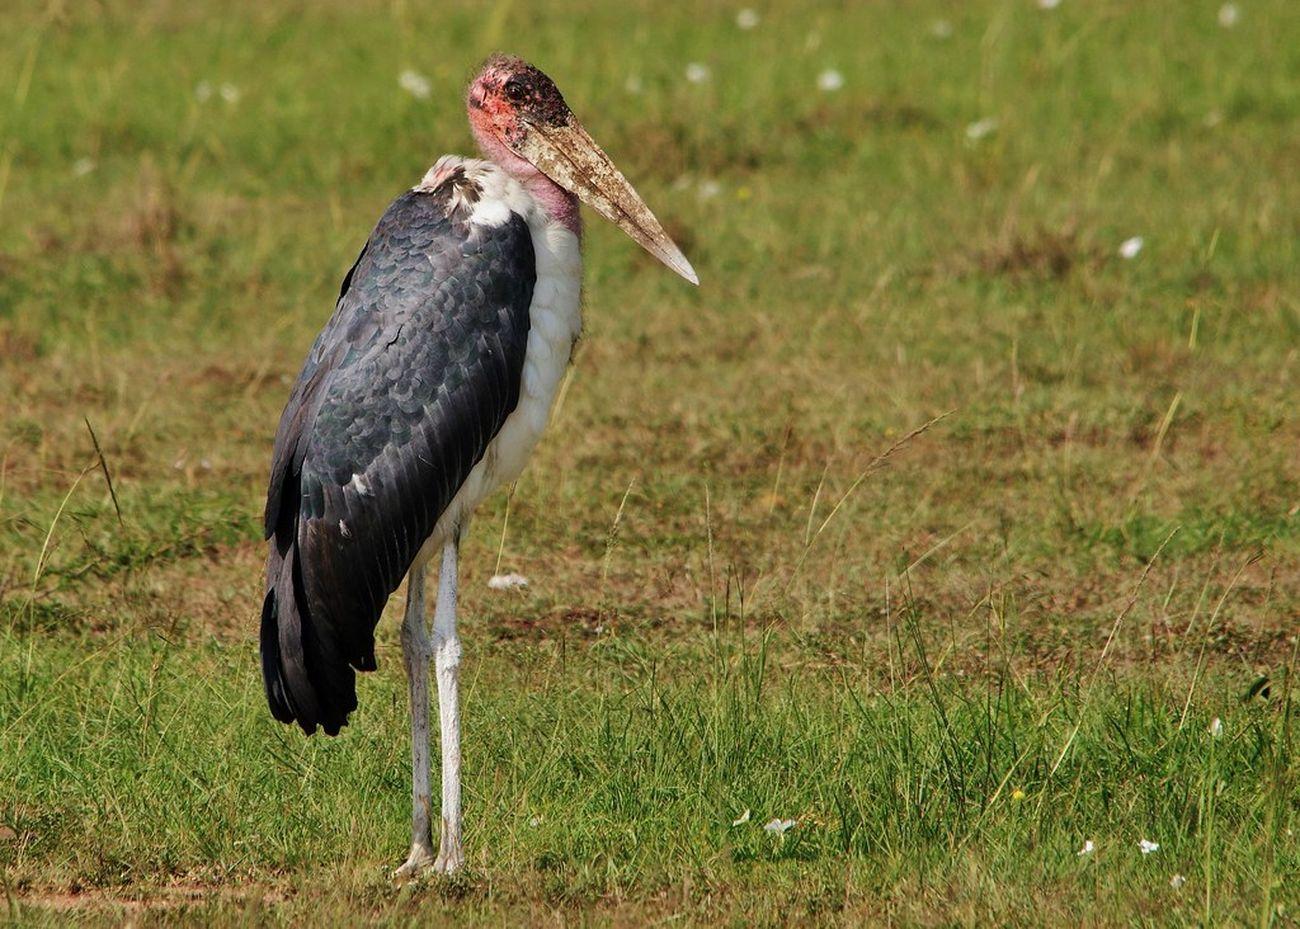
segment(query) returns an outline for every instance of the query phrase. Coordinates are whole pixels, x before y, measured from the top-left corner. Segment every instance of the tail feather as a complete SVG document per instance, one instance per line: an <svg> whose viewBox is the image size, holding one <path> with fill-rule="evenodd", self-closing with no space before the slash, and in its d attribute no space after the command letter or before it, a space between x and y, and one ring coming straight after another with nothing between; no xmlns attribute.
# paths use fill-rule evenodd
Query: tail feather
<svg viewBox="0 0 1300 929"><path fill-rule="evenodd" d="M281 670L281 661L277 615L276 591L273 587L266 592L262 610L260 640L261 663L266 696L273 717L283 723L292 723L296 717Z"/></svg>
<svg viewBox="0 0 1300 929"><path fill-rule="evenodd" d="M297 722L307 735L313 734L318 726L330 735L337 735L357 706L354 670L347 660L335 655L332 646L320 638L305 595L296 546L292 542L281 557L273 542L267 569L267 590L263 606L260 641L262 666L266 695L273 717L285 723Z"/></svg>

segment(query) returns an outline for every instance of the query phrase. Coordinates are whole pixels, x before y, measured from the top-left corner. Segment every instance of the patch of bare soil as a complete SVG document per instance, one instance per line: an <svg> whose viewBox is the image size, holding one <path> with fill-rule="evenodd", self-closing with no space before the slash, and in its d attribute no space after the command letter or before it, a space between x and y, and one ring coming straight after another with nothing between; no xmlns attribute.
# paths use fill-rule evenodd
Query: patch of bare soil
<svg viewBox="0 0 1300 929"><path fill-rule="evenodd" d="M17 899L25 905L62 912L109 910L130 912L177 909L216 902L243 904L256 902L266 905L278 904L288 899L289 894L283 890L259 885L234 885L192 880L165 885L122 889L84 888L76 884L61 890L44 890L18 894Z"/></svg>

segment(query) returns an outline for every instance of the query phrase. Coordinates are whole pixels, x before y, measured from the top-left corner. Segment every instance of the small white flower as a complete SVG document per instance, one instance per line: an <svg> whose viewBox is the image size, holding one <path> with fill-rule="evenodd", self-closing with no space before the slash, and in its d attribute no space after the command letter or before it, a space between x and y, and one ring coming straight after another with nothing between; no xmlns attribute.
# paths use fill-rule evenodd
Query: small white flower
<svg viewBox="0 0 1300 929"><path fill-rule="evenodd" d="M1095 850L1095 846L1093 841L1090 839L1085 841L1080 849L1075 854L1080 857L1091 855Z"/></svg>
<svg viewBox="0 0 1300 929"><path fill-rule="evenodd" d="M1061 0L1038 0L1038 7L1043 10L1051 10L1057 8L1060 4Z"/></svg>
<svg viewBox="0 0 1300 929"><path fill-rule="evenodd" d="M1159 843L1153 842L1144 838L1139 841L1138 846L1141 852L1144 856L1155 852L1160 848Z"/></svg>
<svg viewBox="0 0 1300 929"><path fill-rule="evenodd" d="M1135 236L1127 239L1121 243L1118 252L1121 257L1127 260L1132 260L1141 252L1144 246L1144 239L1140 236Z"/></svg>
<svg viewBox="0 0 1300 929"><path fill-rule="evenodd" d="M72 174L78 178L86 176L95 170L96 164L94 160L87 157L76 159L72 166Z"/></svg>
<svg viewBox="0 0 1300 929"><path fill-rule="evenodd" d="M412 69L406 69L399 74L398 81L400 87L415 98L423 100L429 98L431 94L431 83L427 77Z"/></svg>
<svg viewBox="0 0 1300 929"><path fill-rule="evenodd" d="M223 83L220 88L219 92L221 97L227 104L233 105L239 101L241 93L238 87L230 83Z"/></svg>
<svg viewBox="0 0 1300 929"><path fill-rule="evenodd" d="M954 31L953 25L950 20L944 19L939 19L932 23L930 29L930 34L937 39L948 39L953 35Z"/></svg>
<svg viewBox="0 0 1300 929"><path fill-rule="evenodd" d="M999 125L999 119L992 117L986 117L968 125L965 132L967 139L973 142L981 140L996 131Z"/></svg>
<svg viewBox="0 0 1300 929"><path fill-rule="evenodd" d="M1208 730L1210 736L1217 739L1223 735L1224 729L1221 719L1219 717L1215 717L1209 725Z"/></svg>
<svg viewBox="0 0 1300 929"><path fill-rule="evenodd" d="M1221 27L1226 28L1232 28L1239 22L1240 16L1240 9L1236 3L1226 3L1219 9L1218 16L1218 22Z"/></svg>
<svg viewBox="0 0 1300 929"><path fill-rule="evenodd" d="M510 574L495 575L488 580L487 584L490 589L497 590L505 590L516 589L528 586L529 582L527 578L516 573L508 573Z"/></svg>
<svg viewBox="0 0 1300 929"><path fill-rule="evenodd" d="M624 85L625 91L631 94L638 95L643 92L643 83L641 77L636 74L629 74L625 81Z"/></svg>
<svg viewBox="0 0 1300 929"><path fill-rule="evenodd" d="M698 189L698 196L700 200L706 200L715 198L721 191L721 186L718 181L710 180L705 180L700 182Z"/></svg>
<svg viewBox="0 0 1300 929"><path fill-rule="evenodd" d="M824 92L835 92L843 88L845 82L842 73L834 69L828 69L821 72L818 77L817 82L818 89Z"/></svg>
<svg viewBox="0 0 1300 929"><path fill-rule="evenodd" d="M751 817L751 810L747 807L742 814L732 822L732 827L737 827L749 822Z"/></svg>
<svg viewBox="0 0 1300 929"><path fill-rule="evenodd" d="M529 826L534 828L539 827L542 821L541 817L537 816L532 816L528 821Z"/></svg>
<svg viewBox="0 0 1300 929"><path fill-rule="evenodd" d="M782 819L778 817L765 824L763 827L764 831L775 835L782 836L790 829L796 825L796 820L792 819Z"/></svg>
<svg viewBox="0 0 1300 929"><path fill-rule="evenodd" d="M1181 888L1186 882L1185 876L1178 874L1174 874L1171 878L1169 883L1172 888L1176 890Z"/></svg>
<svg viewBox="0 0 1300 929"><path fill-rule="evenodd" d="M759 24L760 20L759 14L753 8L743 8L737 12L736 19L736 25L743 30L752 30Z"/></svg>
<svg viewBox="0 0 1300 929"><path fill-rule="evenodd" d="M203 80L198 83L195 88L194 93L196 100L201 103L208 101L212 97L213 91L212 85L208 80Z"/></svg>
<svg viewBox="0 0 1300 929"><path fill-rule="evenodd" d="M696 62L690 62L685 69L685 77L689 82L699 84L707 82L711 76L711 72L708 66L702 63Z"/></svg>

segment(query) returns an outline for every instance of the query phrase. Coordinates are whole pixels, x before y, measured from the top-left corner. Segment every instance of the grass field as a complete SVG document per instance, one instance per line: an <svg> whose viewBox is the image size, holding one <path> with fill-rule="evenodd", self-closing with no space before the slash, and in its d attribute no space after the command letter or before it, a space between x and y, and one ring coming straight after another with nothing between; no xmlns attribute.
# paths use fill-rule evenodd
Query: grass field
<svg viewBox="0 0 1300 929"><path fill-rule="evenodd" d="M23 2L0 18L0 591L0 866L7 918L20 924L358 924L1288 925L1300 918L1300 745L1295 716L1300 587L1300 20L1292 0L1097 0L761 4L753 29L737 25L738 6L720 5L427 3ZM692 290L594 218L587 237L586 334L550 432L516 489L483 507L462 552L468 870L460 877L395 888L408 830L409 760L395 598L353 723L338 740L305 739L267 715L256 659L262 493L275 423L301 359L376 216L442 152L471 150L460 94L477 61L502 47L542 65L689 254L704 284ZM528 576L527 592L488 590L498 569ZM428 79L425 98L398 85L407 68Z"/></svg>

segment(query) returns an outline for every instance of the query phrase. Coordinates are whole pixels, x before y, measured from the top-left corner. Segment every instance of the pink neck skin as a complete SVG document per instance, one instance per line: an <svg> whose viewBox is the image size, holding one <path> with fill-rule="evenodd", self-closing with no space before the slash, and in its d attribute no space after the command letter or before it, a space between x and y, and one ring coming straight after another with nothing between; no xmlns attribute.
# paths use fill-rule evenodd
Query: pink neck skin
<svg viewBox="0 0 1300 929"><path fill-rule="evenodd" d="M552 219L559 222L581 240L582 228L578 197L558 185L529 162L518 156L493 134L483 130L471 118L471 129L482 154L512 176L533 196Z"/></svg>

